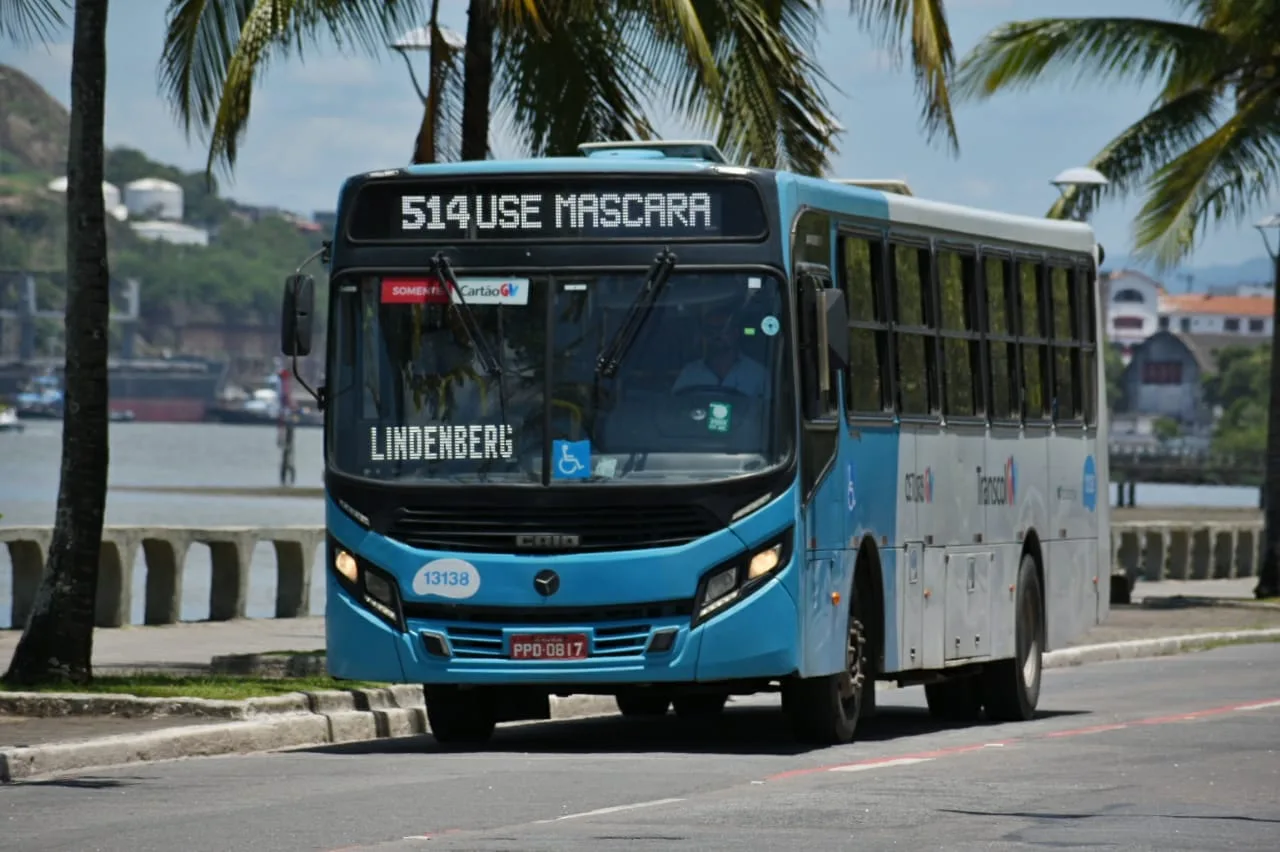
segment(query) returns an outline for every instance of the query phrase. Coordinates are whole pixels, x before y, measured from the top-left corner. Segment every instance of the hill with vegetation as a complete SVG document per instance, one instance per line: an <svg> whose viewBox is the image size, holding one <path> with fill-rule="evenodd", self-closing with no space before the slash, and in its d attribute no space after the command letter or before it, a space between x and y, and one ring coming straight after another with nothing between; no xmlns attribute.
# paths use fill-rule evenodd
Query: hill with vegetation
<svg viewBox="0 0 1280 852"><path fill-rule="evenodd" d="M282 281L328 234L289 214L257 210L220 196L216 182L199 172L189 172L150 160L143 151L122 147L107 150L104 162L105 179L123 192L125 185L141 177L161 178L183 187L183 223L209 232L209 246L175 244L141 237L125 222L108 216L109 257L113 280L138 279L141 299L141 334L145 348L170 346L174 324L186 322L216 322L257 325L277 322ZM68 129L68 109L30 78L15 69L0 64L0 240L0 307L17 300L17 271L35 272L41 309L62 309L65 295L65 211L63 194L49 188L50 183L65 173ZM59 323L42 324L39 337L58 333Z"/></svg>

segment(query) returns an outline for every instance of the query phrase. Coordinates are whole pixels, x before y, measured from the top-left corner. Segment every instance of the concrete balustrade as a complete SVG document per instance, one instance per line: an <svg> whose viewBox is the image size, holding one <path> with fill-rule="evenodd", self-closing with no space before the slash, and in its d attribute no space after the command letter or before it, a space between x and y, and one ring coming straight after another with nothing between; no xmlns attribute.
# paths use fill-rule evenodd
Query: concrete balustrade
<svg viewBox="0 0 1280 852"><path fill-rule="evenodd" d="M1111 531L1113 560L1112 575L1153 582L1168 580L1203 580L1254 577L1261 563L1265 529L1261 520L1221 522L1113 522Z"/></svg>
<svg viewBox="0 0 1280 852"><path fill-rule="evenodd" d="M209 619L219 621L245 617L249 594L249 574L253 551L259 543L270 542L275 551L277 578L275 618L292 618L310 615L312 569L317 549L324 539L323 527L235 527L213 528L106 526L99 556L99 586L94 623L100 627L118 627L130 624L134 569L140 550L145 574L144 623L153 626L180 622L185 560L193 544L209 547L211 566ZM1134 581L1229 579L1254 576L1262 562L1263 522L1113 522L1111 536L1113 595L1124 597ZM12 625L19 628L28 618L41 579L52 534L51 527L0 527L0 543L6 544L12 564ZM1116 581L1126 588L1117 592Z"/></svg>
<svg viewBox="0 0 1280 852"><path fill-rule="evenodd" d="M324 539L323 527L236 527L214 528L111 526L104 527L99 559L99 580L94 624L100 627L121 627L130 623L134 570L138 552L142 550L145 573L144 622L150 626L180 622L185 560L192 545L208 546L211 564L209 620L221 621L245 617L249 594L249 574L253 552L258 543L271 542L276 556L277 572L275 618L292 618L310 615L312 568L317 548ZM7 545L12 565L12 625L19 628L26 623L42 576L52 536L51 527L0 527L0 543Z"/></svg>

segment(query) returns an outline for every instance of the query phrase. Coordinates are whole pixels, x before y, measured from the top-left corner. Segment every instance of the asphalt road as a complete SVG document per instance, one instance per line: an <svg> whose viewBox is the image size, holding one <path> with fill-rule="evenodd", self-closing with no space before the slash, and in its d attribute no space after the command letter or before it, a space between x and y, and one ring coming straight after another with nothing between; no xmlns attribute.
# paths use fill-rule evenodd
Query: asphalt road
<svg viewBox="0 0 1280 852"><path fill-rule="evenodd" d="M138 766L0 788L0 849L222 852L226 850L609 850L980 849L1275 850L1280 832L1280 644L1232 647L1181 657L1096 665L1046 672L1040 718L1028 723L943 728L926 719L920 688L880 693L881 713L854 746L803 751L784 735L775 699L735 703L721 720L703 728L668 719L638 723L609 718L505 728L486 753L442 753L429 737L246 757L211 758Z"/></svg>

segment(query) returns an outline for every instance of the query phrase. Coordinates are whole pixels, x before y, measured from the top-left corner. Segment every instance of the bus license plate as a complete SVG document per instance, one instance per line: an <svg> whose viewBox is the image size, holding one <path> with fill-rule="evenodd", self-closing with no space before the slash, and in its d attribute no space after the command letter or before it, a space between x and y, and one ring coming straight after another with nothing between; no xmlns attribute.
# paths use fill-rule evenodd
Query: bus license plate
<svg viewBox="0 0 1280 852"><path fill-rule="evenodd" d="M587 634L520 634L511 636L510 645L510 655L512 659L535 660L570 660L587 659Z"/></svg>

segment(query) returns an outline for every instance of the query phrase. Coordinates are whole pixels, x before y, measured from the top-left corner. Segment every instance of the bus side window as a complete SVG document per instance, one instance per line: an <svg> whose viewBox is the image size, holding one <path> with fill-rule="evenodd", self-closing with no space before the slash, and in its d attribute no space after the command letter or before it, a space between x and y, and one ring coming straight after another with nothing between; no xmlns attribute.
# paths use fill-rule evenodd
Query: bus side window
<svg viewBox="0 0 1280 852"><path fill-rule="evenodd" d="M977 317L977 289L976 260L971 253L939 248L937 254L940 320L939 327L942 349L942 363L940 371L944 382L944 414L950 417L975 417L983 414L981 359L979 336L980 323Z"/></svg>
<svg viewBox="0 0 1280 852"><path fill-rule="evenodd" d="M927 416L937 409L935 394L931 390L936 369L934 358L932 319L927 303L930 255L929 248L912 245L897 244L892 246L892 291L894 295L894 328L896 375L895 385L899 412L906 415Z"/></svg>
<svg viewBox="0 0 1280 852"><path fill-rule="evenodd" d="M845 375L845 405L848 412L854 414L882 414L891 407L887 393L889 348L887 314L883 301L883 245L881 240L851 235L841 235L840 244L842 263L839 271L841 287L844 291L849 312L849 363Z"/></svg>
<svg viewBox="0 0 1280 852"><path fill-rule="evenodd" d="M1080 386L1079 314L1078 298L1073 287L1073 273L1071 269L1054 264L1049 267L1049 302L1052 315L1053 389L1052 393L1054 422L1079 421L1081 415L1079 390Z"/></svg>
<svg viewBox="0 0 1280 852"><path fill-rule="evenodd" d="M1016 365L1015 331L1011 319L1014 315L1011 282L1011 262L1005 258L997 256L985 256L984 261L985 297L987 317L986 329L989 355L990 415L993 422L1020 421L1017 402L1019 398Z"/></svg>
<svg viewBox="0 0 1280 852"><path fill-rule="evenodd" d="M1032 260L1019 260L1017 264L1019 289L1020 321L1019 331L1022 366L1022 408L1025 421L1045 421L1049 412L1049 403L1046 392L1049 373L1043 292L1041 276L1042 265Z"/></svg>

